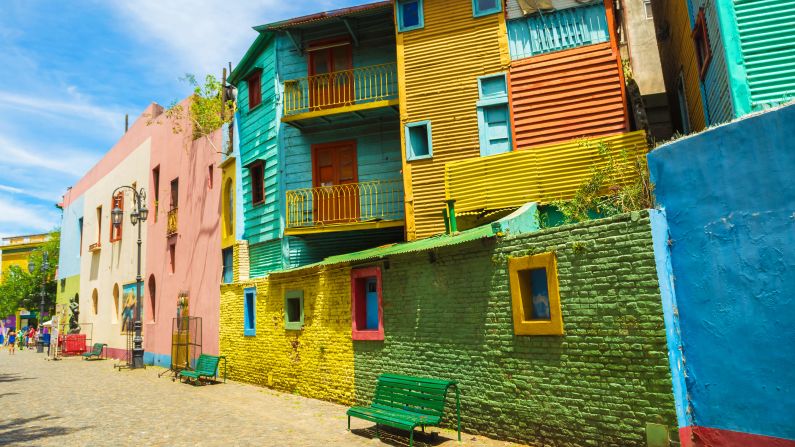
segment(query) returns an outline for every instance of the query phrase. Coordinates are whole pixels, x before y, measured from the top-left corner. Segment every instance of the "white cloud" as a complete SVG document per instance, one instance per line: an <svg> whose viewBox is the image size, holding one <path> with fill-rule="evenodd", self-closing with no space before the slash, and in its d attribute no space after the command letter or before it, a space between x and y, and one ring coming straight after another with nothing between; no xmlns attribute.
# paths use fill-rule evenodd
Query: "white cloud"
<svg viewBox="0 0 795 447"><path fill-rule="evenodd" d="M18 142L0 136L0 159L4 166L17 166L31 168L42 168L77 177L82 176L96 161L96 156L84 150L79 150L51 145L44 147L30 148Z"/></svg>
<svg viewBox="0 0 795 447"><path fill-rule="evenodd" d="M0 192L5 192L17 195L30 197L41 200L55 203L60 200L63 194L62 192L49 190L45 191L39 190L28 190L4 184L0 184Z"/></svg>
<svg viewBox="0 0 795 447"><path fill-rule="evenodd" d="M46 232L58 225L59 212L53 207L46 207L38 205L28 204L20 204L0 194L0 233L6 236L27 234L33 232Z"/></svg>
<svg viewBox="0 0 795 447"><path fill-rule="evenodd" d="M69 97L61 100L46 96L32 96L28 94L21 94L5 91L0 91L0 107L8 107L34 113L45 116L78 121L83 123L92 122L99 127L105 127L119 132L122 128L124 113L119 110L94 105L86 101L84 97L72 86L65 91Z"/></svg>
<svg viewBox="0 0 795 447"><path fill-rule="evenodd" d="M230 60L234 65L257 35L250 27L283 17L296 9L296 5L280 0L239 0L231 2L226 0L206 0L198 3L192 0L138 0L133 2L112 2L113 7L125 18L119 23L125 23L134 35L144 41L166 49L172 58L166 60L169 72L177 76L189 71L200 76L207 73L217 74Z"/></svg>

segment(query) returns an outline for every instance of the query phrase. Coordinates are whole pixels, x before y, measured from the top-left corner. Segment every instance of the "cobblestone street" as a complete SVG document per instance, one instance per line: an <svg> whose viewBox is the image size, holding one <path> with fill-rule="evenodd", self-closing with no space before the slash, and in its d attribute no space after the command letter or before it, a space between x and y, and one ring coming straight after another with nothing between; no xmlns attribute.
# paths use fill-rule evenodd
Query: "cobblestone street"
<svg viewBox="0 0 795 447"><path fill-rule="evenodd" d="M198 387L172 382L168 377L157 378L161 368L118 372L113 367L115 360L86 361L76 358L68 358L61 361L46 361L43 355L30 351L17 352L13 357L4 350L0 353L0 446L128 446L218 446L222 445L317 446L402 446L408 444L406 432L392 431L382 434L381 440L374 439L373 425L362 420L352 420L352 433L347 432L344 406L232 382L210 386ZM432 429L440 433L436 437L417 435L416 446L457 446L454 431ZM464 434L463 446L512 446L516 445Z"/></svg>

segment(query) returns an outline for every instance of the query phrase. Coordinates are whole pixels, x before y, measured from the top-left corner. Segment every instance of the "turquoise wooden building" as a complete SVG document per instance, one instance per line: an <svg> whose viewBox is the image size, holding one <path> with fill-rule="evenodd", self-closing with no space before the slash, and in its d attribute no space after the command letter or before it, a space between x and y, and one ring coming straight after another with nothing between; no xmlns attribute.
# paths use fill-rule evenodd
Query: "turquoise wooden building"
<svg viewBox="0 0 795 447"><path fill-rule="evenodd" d="M240 171L244 220L243 238L249 242L250 273L253 278L272 270L298 266L319 261L331 255L364 249L404 239L404 212L395 34L391 2L380 2L254 27L260 34L230 76L229 82L237 87Z"/></svg>
<svg viewBox="0 0 795 447"><path fill-rule="evenodd" d="M717 124L787 102L795 97L795 0L675 0L686 4L689 13L696 58L682 56L681 64L696 63L699 74L703 105L707 125ZM663 20L657 20L658 33L664 36L670 25Z"/></svg>

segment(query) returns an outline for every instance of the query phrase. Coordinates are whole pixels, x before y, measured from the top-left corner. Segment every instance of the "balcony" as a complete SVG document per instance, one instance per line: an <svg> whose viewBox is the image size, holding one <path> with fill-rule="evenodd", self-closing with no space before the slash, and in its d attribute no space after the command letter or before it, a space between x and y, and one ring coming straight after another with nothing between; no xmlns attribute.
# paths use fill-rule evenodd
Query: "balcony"
<svg viewBox="0 0 795 447"><path fill-rule="evenodd" d="M377 109L386 108L396 108L399 103L398 96L397 63L387 63L322 74L285 81L284 108L285 115L282 121L300 126L300 121L308 120L348 113L355 113L361 118Z"/></svg>
<svg viewBox="0 0 795 447"><path fill-rule="evenodd" d="M403 184L401 179L392 180L374 181L292 190L286 193L287 212L285 233L289 235L396 227L404 225L404 217Z"/></svg>
<svg viewBox="0 0 795 447"><path fill-rule="evenodd" d="M90 244L88 248L88 251L92 253L99 252L101 249L101 244L100 242L96 242L91 244Z"/></svg>
<svg viewBox="0 0 795 447"><path fill-rule="evenodd" d="M639 157L644 157L648 150L645 131L638 131L584 140L578 140L535 147L523 150L447 163L445 169L446 198L455 200L456 214L515 208L529 202L548 204L557 200L568 200L572 198L581 184L591 176L593 166L605 166L608 153L612 157L623 176L620 180L629 182L635 174L630 165Z"/></svg>
<svg viewBox="0 0 795 447"><path fill-rule="evenodd" d="M178 224L178 218L177 220L178 212L178 208L174 208L168 211L167 218L167 225L166 234L168 238L177 234Z"/></svg>

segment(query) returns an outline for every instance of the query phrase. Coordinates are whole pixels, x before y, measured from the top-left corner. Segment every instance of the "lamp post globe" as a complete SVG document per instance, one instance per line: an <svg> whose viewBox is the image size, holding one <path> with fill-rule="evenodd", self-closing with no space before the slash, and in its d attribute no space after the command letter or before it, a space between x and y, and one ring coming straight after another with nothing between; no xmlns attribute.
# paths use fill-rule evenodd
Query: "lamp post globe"
<svg viewBox="0 0 795 447"><path fill-rule="evenodd" d="M123 210L117 206L118 207L114 207L111 213L112 223L114 226L118 226L122 223L123 219Z"/></svg>
<svg viewBox="0 0 795 447"><path fill-rule="evenodd" d="M145 205L142 205L140 209L139 210L139 220L144 223L147 219L149 210L147 209Z"/></svg>

